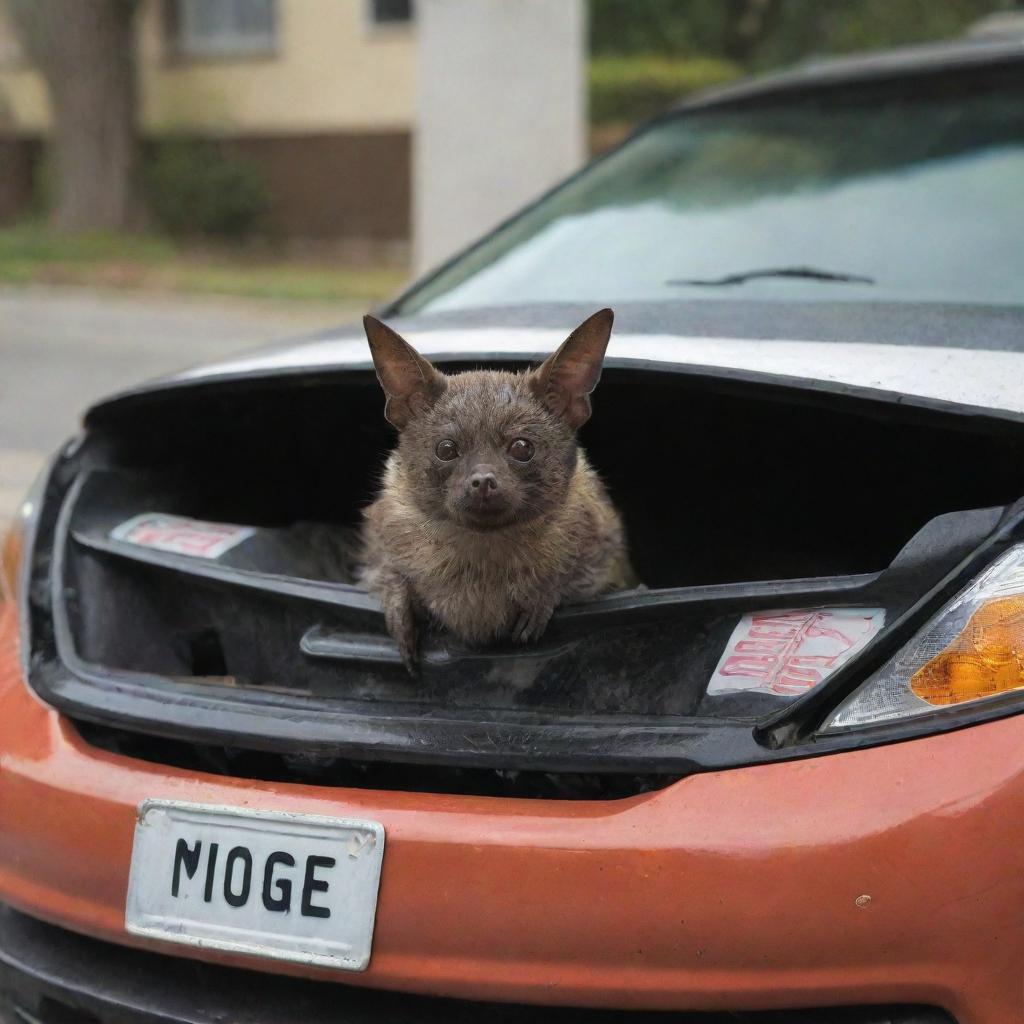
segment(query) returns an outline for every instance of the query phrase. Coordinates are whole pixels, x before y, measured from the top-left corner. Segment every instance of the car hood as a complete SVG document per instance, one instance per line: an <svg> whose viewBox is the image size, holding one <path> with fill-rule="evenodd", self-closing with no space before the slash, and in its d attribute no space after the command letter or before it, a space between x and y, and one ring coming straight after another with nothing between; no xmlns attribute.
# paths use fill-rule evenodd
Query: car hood
<svg viewBox="0 0 1024 1024"><path fill-rule="evenodd" d="M845 390L873 390L1024 415L1024 389L1019 385L1024 373L1024 352L880 342L853 342L711 337L669 333L615 333L608 349L608 360L614 364L654 364L686 366L742 376L763 375ZM180 374L151 386L162 387L251 376L319 370L368 368L371 360L362 334L318 337L271 350L248 354ZM537 359L549 353L564 340L565 331L546 327L422 328L403 329L404 336L422 353L439 361Z"/></svg>
<svg viewBox="0 0 1024 1024"><path fill-rule="evenodd" d="M696 375L779 383L825 393L879 394L918 404L981 408L1015 420L1024 416L1024 389L1019 388L1024 362L1024 307L931 303L741 300L726 298L615 303L615 323L607 365L648 366ZM572 327L594 312L601 302L522 304L402 315L395 304L378 314L429 357L444 364L523 364L552 353ZM144 385L104 401L93 412L145 395L263 377L325 376L372 367L362 325L351 324L260 349Z"/></svg>

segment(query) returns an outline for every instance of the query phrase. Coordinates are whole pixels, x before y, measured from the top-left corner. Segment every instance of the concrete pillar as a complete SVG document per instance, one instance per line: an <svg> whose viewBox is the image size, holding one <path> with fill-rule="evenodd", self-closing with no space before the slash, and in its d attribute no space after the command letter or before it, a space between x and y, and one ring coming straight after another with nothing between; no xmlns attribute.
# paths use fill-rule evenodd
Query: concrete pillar
<svg viewBox="0 0 1024 1024"><path fill-rule="evenodd" d="M414 137L413 182L413 253L417 272L435 266L581 164L585 155L585 92L586 30L583 0L418 0L416 7L418 46L418 106Z"/></svg>

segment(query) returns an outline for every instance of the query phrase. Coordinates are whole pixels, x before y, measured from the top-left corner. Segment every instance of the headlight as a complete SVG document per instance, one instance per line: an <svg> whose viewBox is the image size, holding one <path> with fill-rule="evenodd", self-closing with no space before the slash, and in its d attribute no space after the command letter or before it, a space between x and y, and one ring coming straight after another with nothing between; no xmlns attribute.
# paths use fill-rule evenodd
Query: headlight
<svg viewBox="0 0 1024 1024"><path fill-rule="evenodd" d="M1004 554L925 625L898 654L874 674L836 709L823 726L824 732L871 725L897 719L904 719L998 696L1016 690L1024 690L1024 545L1017 545Z"/></svg>

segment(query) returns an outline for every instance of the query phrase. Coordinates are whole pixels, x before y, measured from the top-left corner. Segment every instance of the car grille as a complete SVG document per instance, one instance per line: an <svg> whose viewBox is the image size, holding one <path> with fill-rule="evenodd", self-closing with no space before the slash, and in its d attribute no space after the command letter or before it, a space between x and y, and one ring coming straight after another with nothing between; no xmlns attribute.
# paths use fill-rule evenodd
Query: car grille
<svg viewBox="0 0 1024 1024"><path fill-rule="evenodd" d="M141 734L78 720L75 725L84 740L99 749L151 763L234 778L345 788L499 797L519 799L600 800L621 799L664 788L681 779L678 774L583 772L554 772L476 768L351 759L327 754L298 751L291 753L211 745Z"/></svg>

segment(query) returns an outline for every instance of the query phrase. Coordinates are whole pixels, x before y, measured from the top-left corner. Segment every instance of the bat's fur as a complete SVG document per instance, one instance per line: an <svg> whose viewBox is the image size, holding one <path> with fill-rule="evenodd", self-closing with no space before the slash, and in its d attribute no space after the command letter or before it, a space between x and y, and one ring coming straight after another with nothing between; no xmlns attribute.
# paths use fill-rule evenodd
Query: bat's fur
<svg viewBox="0 0 1024 1024"><path fill-rule="evenodd" d="M380 494L364 515L361 581L382 602L388 627L411 671L416 666L417 620L428 616L472 646L508 637L525 643L541 636L558 604L635 585L619 516L576 439L576 430L589 415L589 393L597 382L611 324L611 311L603 311L586 321L541 368L527 372L475 371L445 377L384 324L367 317L367 332L379 376L387 397L386 416L400 431L399 443L387 461ZM527 438L534 448L531 459L521 463L509 451L517 438ZM482 501L471 480L491 474L494 492ZM456 443L458 456L445 461L437 455L439 441Z"/></svg>

